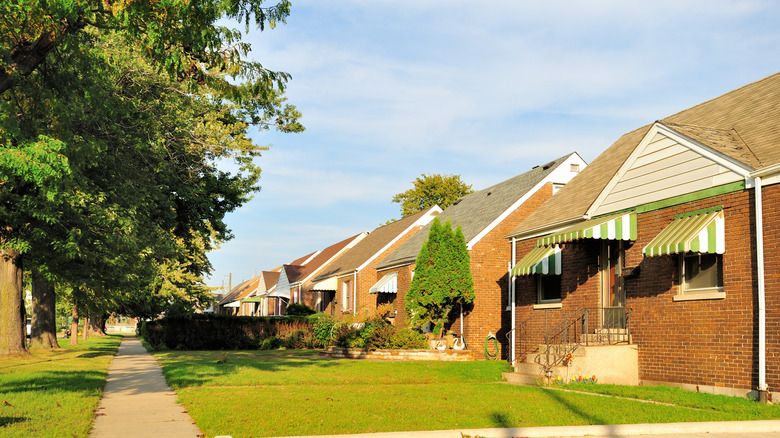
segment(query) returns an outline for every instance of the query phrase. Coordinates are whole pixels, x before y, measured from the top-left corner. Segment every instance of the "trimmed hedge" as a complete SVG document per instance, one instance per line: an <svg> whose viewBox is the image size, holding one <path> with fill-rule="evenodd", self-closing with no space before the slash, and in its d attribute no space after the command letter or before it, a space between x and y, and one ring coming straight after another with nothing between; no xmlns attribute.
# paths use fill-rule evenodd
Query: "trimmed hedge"
<svg viewBox="0 0 780 438"><path fill-rule="evenodd" d="M143 322L138 329L138 334L156 350L165 349L190 350L246 350L276 348L320 348L324 345L314 337L312 329L318 318L314 316L246 317L212 314L194 314L189 316L167 317L159 320Z"/></svg>

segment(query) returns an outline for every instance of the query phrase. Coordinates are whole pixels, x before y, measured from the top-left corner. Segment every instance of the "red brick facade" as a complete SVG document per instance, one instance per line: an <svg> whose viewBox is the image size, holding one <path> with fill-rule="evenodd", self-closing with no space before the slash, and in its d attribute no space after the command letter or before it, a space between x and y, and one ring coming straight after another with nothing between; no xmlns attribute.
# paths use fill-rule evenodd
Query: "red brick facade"
<svg viewBox="0 0 780 438"><path fill-rule="evenodd" d="M552 196L552 183L547 183L476 243L470 252L470 262L476 299L470 308L464 308L463 333L468 349L473 350L476 357L483 358L483 344L488 334L492 332L500 342L501 353L500 357L506 357L507 340L510 312L506 310L508 303L508 271L511 260L511 244L504 238L509 232L543 203ZM411 272L414 265L407 265L402 267L381 271L380 275L395 271L399 273L398 280L398 295L395 301L397 314L396 323L405 324L405 297L411 281ZM450 328L455 332L461 333L459 316Z"/></svg>
<svg viewBox="0 0 780 438"><path fill-rule="evenodd" d="M638 274L625 279L626 305L630 310L630 328L634 342L639 348L639 378L643 381L679 384L715 392L732 393L756 388L758 383L757 322L757 284L755 242L755 207L753 190L743 190L638 214L637 221L638 234L635 242L625 244L625 267L638 267ZM672 301L680 287L680 255L645 257L642 249L673 220L673 215L721 205L724 213L726 250L723 256L723 288L726 298L683 301ZM778 252L780 227L780 185L766 187L764 194L764 219L767 297L767 378L770 389L780 389L780 364L776 361L780 353L780 256ZM599 265L600 241L581 240L562 245L562 309L547 312L561 312L582 307L599 307L600 287ZM518 277L516 285L517 323L543 311L532 309L537 300L535 276ZM518 260L534 246L536 238L517 242Z"/></svg>
<svg viewBox="0 0 780 438"><path fill-rule="evenodd" d="M322 312L340 317L344 315L344 304L343 291L346 283L350 294L349 300L349 314L356 308L357 314L364 314L376 309L378 302L387 301L395 301L395 297L389 297L384 294L373 294L369 293L370 288L389 271L384 271L378 274L375 267L388 255L394 251L422 228L422 226L414 226L396 241L375 258L365 267L354 275L347 275L339 278L335 297ZM357 288L353 291L353 285L356 280ZM303 296L314 294L310 292ZM356 303L352 302L356 297Z"/></svg>

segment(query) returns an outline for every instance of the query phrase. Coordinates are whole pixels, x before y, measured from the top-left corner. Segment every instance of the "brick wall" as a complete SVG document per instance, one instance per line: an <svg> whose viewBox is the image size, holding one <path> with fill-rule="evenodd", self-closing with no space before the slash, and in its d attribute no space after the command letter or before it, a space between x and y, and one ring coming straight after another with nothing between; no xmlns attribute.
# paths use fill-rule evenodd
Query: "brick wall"
<svg viewBox="0 0 780 438"><path fill-rule="evenodd" d="M639 266L639 275L625 279L627 307L631 309L630 326L634 341L639 347L640 380L717 388L751 389L757 385L757 320L755 314L757 282L753 247L755 240L753 190L730 193L650 212L638 214L638 241L626 246L625 263L628 267ZM693 211L714 206L724 206L726 251L723 257L723 279L725 299L686 301L672 301L680 286L679 256L644 257L642 249L672 221L675 214ZM563 245L562 262L563 310L599 305L598 242L584 240ZM771 358L778 358L780 302L776 292L780 286L780 256L773 249L778 247L780 187L770 187L765 192L765 234L770 238L765 245L767 256L767 301ZM540 311L532 308L536 301L535 278L528 276L517 280L517 321L521 321ZM768 358L770 385L777 387L780 365ZM518 244L518 259L533 247L533 239Z"/></svg>
<svg viewBox="0 0 780 438"><path fill-rule="evenodd" d="M511 262L511 241L504 237L548 199L552 196L552 184L548 183L512 212L499 224L475 244L470 253L470 263L475 293L475 300L464 316L463 331L468 348L474 350L477 358L484 358L483 347L486 338L491 331L500 343L500 358L508 358L507 334L509 330L511 313L507 310L508 302L508 269ZM460 333L460 319L458 318L452 326L453 331Z"/></svg>
<svg viewBox="0 0 780 438"><path fill-rule="evenodd" d="M407 326L405 308L404 310L406 294L409 289L412 277L412 273L415 265L413 264L377 272L377 280L388 273L397 272L397 292L396 297L393 303L395 310L395 316L394 325Z"/></svg>
<svg viewBox="0 0 780 438"><path fill-rule="evenodd" d="M505 237L509 232L543 203L552 196L552 184L547 184L511 213L499 224L481 239L470 251L470 263L475 293L474 303L470 307L464 308L463 333L469 350L474 351L476 358L483 358L483 344L488 334L492 332L500 342L500 357L506 358L507 339L506 335L509 325L510 312L505 310L507 303L507 277L508 265L511 261L511 243ZM394 271L399 272L398 283L398 296L395 302L398 313L396 323L405 324L405 297L409 287L413 265L391 270L383 271L382 275ZM460 334L460 318L456 317L450 329Z"/></svg>

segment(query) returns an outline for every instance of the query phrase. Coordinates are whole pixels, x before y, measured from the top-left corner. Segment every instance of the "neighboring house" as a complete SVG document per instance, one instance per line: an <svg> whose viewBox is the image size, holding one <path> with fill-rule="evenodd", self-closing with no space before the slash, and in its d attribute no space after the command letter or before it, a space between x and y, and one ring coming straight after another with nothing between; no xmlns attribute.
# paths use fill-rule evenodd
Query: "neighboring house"
<svg viewBox="0 0 780 438"><path fill-rule="evenodd" d="M323 268L313 282L310 292L304 296L305 302L317 311L339 316L348 313L354 313L360 310L373 310L380 304L393 302L396 295L394 290L382 290L378 293L372 289L377 282L376 264L431 221L442 211L438 206L434 206L376 229L372 231L349 251Z"/></svg>
<svg viewBox="0 0 780 438"><path fill-rule="evenodd" d="M363 232L295 261L291 264L283 265L275 289L268 297L280 298L288 304L297 303L302 303L304 294L312 287L312 279L319 274L322 268L333 261L359 243L369 233ZM282 314L284 309L279 308L281 312L275 314Z"/></svg>
<svg viewBox="0 0 780 438"><path fill-rule="evenodd" d="M780 387L780 362L773 360L780 356L780 294L780 257L778 236L780 225L780 75L774 75L623 135L566 186L507 235L512 239L514 289L512 358L522 363L544 339L559 339L550 349L595 342L631 340L634 358L614 362L636 361L633 381L648 384L664 383L704 392L744 395L755 389L761 396ZM574 351L575 361L587 361L587 347Z"/></svg>
<svg viewBox="0 0 780 438"><path fill-rule="evenodd" d="M245 314L245 308L242 308L242 300L255 291L260 280L262 277L258 276L241 283L231 290L218 304L218 313L237 316Z"/></svg>
<svg viewBox="0 0 780 438"><path fill-rule="evenodd" d="M268 316L269 305L267 295L273 291L277 283L281 266L272 271L263 271L259 277L256 287L241 300L241 309L238 315L245 316ZM277 307L275 301L272 308L274 309Z"/></svg>
<svg viewBox="0 0 780 438"><path fill-rule="evenodd" d="M450 219L453 226L461 225L469 251L471 269L476 297L471 309L464 309L463 315L452 326L453 331L464 334L467 346L481 356L483 343L490 332L497 335L504 348L506 343L505 333L509 324L509 245L504 236L585 167L586 163L575 152L493 186L460 198L438 215L443 223ZM405 297L409 288L417 255L428 236L430 224L409 239L377 265L377 280L386 279L398 294L394 302L397 313L396 323L405 323Z"/></svg>
<svg viewBox="0 0 780 438"><path fill-rule="evenodd" d="M262 271L263 280L262 285L258 287L258 291L255 295L255 299L259 298L259 306L257 316L267 316L282 315L281 310L277 311L281 306L282 302L281 298L269 297L275 290L282 267L281 266L272 271Z"/></svg>

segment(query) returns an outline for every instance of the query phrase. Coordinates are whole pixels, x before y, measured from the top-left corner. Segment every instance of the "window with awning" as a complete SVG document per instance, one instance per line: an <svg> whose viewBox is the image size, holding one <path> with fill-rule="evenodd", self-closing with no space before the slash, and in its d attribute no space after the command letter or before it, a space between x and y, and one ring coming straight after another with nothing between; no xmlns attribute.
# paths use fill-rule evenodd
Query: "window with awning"
<svg viewBox="0 0 780 438"><path fill-rule="evenodd" d="M534 274L549 275L561 275L561 248L557 245L553 246L548 246L536 247L530 251L527 255L523 257L511 271L512 276L530 275Z"/></svg>
<svg viewBox="0 0 780 438"><path fill-rule="evenodd" d="M631 211L605 216L585 221L543 237L538 240L537 246L540 247L583 239L620 240L631 241L635 241L637 237L637 217L636 212Z"/></svg>
<svg viewBox="0 0 780 438"><path fill-rule="evenodd" d="M398 272L393 272L383 276L381 279L370 288L369 293L397 293L397 280Z"/></svg>
<svg viewBox="0 0 780 438"><path fill-rule="evenodd" d="M671 223L643 249L644 255L648 257L653 256L688 253L721 254L725 253L725 226L722 206L714 208L676 215Z"/></svg>

